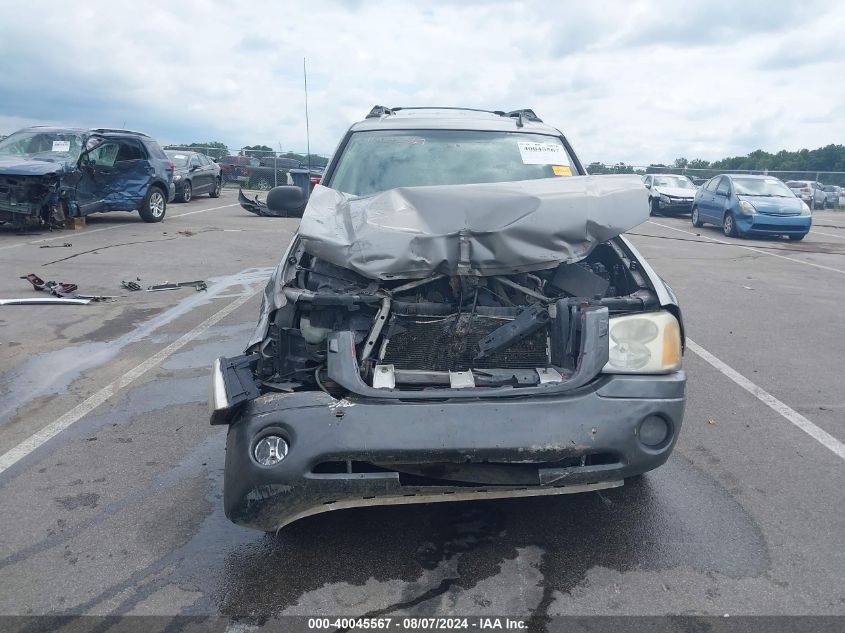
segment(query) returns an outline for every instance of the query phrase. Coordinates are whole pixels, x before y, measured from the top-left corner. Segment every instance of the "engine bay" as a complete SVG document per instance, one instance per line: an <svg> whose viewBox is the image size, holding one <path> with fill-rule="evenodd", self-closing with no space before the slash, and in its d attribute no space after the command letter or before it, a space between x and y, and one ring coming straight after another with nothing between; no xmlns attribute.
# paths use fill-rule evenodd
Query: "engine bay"
<svg viewBox="0 0 845 633"><path fill-rule="evenodd" d="M331 379L327 370L328 342L334 332L351 332L360 379L374 389L394 390L462 389L472 387L534 387L547 383L564 383L578 367L584 316L589 310L615 314L655 309L657 301L644 274L619 240L610 240L597 246L585 260L534 272L491 276L434 274L421 280L373 280L295 249L285 264L284 307L276 311L265 338L255 351L254 376L262 393L322 389L339 398L348 391Z"/></svg>

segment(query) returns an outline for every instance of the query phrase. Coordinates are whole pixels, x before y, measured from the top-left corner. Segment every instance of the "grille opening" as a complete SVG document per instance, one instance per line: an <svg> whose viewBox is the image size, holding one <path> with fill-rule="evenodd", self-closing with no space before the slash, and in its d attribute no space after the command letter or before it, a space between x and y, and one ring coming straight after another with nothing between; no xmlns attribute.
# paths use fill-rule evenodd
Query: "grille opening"
<svg viewBox="0 0 845 633"><path fill-rule="evenodd" d="M319 474L339 474L362 473L393 472L395 471L366 462L360 461L338 460L328 461L317 463L311 470L312 473Z"/></svg>
<svg viewBox="0 0 845 633"><path fill-rule="evenodd" d="M588 454L585 458L585 466L605 465L616 464L620 462L619 457L611 453L603 452L605 453L598 453Z"/></svg>
<svg viewBox="0 0 845 633"><path fill-rule="evenodd" d="M473 368L482 369L496 368L529 369L548 366L550 362L549 351L548 328L542 328L510 346L477 360L478 341L510 320L485 316L463 314L437 318L393 316L388 329L384 355L381 361L385 364L393 364L396 369L421 369L433 371L467 371Z"/></svg>

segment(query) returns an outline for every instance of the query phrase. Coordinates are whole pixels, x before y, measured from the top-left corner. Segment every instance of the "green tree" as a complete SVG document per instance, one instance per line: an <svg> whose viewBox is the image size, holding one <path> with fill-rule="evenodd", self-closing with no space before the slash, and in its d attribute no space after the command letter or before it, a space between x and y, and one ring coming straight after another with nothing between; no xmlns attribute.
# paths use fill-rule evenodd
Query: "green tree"
<svg viewBox="0 0 845 633"><path fill-rule="evenodd" d="M686 158L680 157L682 158L676 158L672 166L677 169L683 169L687 167L689 162Z"/></svg>
<svg viewBox="0 0 845 633"><path fill-rule="evenodd" d="M245 154L252 157L258 158L270 156L271 157L276 155L272 148L266 145L255 145L253 146L246 146L241 149Z"/></svg>
<svg viewBox="0 0 845 633"><path fill-rule="evenodd" d="M699 158L695 158L688 163L687 167L693 169L706 169L710 167L710 162Z"/></svg>
<svg viewBox="0 0 845 633"><path fill-rule="evenodd" d="M229 154L228 146L224 143L219 141L212 141L208 142L194 142L187 144L175 144L166 146L165 149L189 149L203 153L215 159L218 159Z"/></svg>

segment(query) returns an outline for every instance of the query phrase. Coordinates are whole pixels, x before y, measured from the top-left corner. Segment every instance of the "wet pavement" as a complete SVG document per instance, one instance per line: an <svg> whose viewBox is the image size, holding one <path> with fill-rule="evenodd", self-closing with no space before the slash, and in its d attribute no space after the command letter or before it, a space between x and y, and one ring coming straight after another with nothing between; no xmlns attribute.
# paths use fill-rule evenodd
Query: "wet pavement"
<svg viewBox="0 0 845 633"><path fill-rule="evenodd" d="M68 307L0 307L0 455L75 410L78 419L0 473L0 614L217 615L259 625L287 615L518 614L540 631L547 617L562 614L845 614L845 461L692 352L684 359L689 378L687 413L678 446L667 465L620 489L559 497L351 510L309 517L272 536L236 527L222 516L222 474L226 429L207 425L207 369L216 356L239 353L255 325L263 283L292 235L297 220L256 218L235 206L232 192L219 199L170 206L163 225L143 225L135 215L94 217L86 230L60 234L72 249L39 249L41 236L0 235L0 297L34 295L18 277L31 271L46 279L75 282L85 294L123 294L117 303ZM820 232L799 245L773 240L732 241L711 228L693 229L688 220L658 217L634 230L631 239L680 297L691 339L840 441L845 440L845 400L841 390L845 327L840 311L845 290L845 214L816 214ZM209 292L127 293L119 281L140 276L145 284L208 278ZM156 240L106 249L45 267L44 262L102 245ZM78 408L111 384L119 385L88 411Z"/></svg>

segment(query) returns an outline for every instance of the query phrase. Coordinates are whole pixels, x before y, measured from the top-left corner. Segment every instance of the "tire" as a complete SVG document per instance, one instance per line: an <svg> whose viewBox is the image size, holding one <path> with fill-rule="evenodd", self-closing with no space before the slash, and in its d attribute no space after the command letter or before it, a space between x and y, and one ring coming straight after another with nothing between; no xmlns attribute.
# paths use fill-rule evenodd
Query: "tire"
<svg viewBox="0 0 845 633"><path fill-rule="evenodd" d="M653 198L650 202L651 206L650 212L650 216L656 216L660 215L659 211L658 200Z"/></svg>
<svg viewBox="0 0 845 633"><path fill-rule="evenodd" d="M221 194L222 182L220 177L215 179L215 183L213 188L209 195L212 198L219 198Z"/></svg>
<svg viewBox="0 0 845 633"><path fill-rule="evenodd" d="M725 214L723 221L723 232L725 236L732 237L739 237L734 216L732 212L729 212Z"/></svg>
<svg viewBox="0 0 845 633"><path fill-rule="evenodd" d="M789 235L788 238L792 241L799 241L803 240L806 235L807 234L802 234L798 235Z"/></svg>
<svg viewBox="0 0 845 633"><path fill-rule="evenodd" d="M167 201L167 196L162 188L154 185L150 187L145 197L139 210L139 213L142 220L149 223L154 223L162 221L165 217Z"/></svg>
<svg viewBox="0 0 845 633"><path fill-rule="evenodd" d="M182 192L180 197L180 201L184 203L190 202L192 198L192 185L190 181L186 181L182 188Z"/></svg>
<svg viewBox="0 0 845 633"><path fill-rule="evenodd" d="M697 228L701 228L703 226L703 222L700 220L698 206L693 207L691 214L691 221L693 226Z"/></svg>

